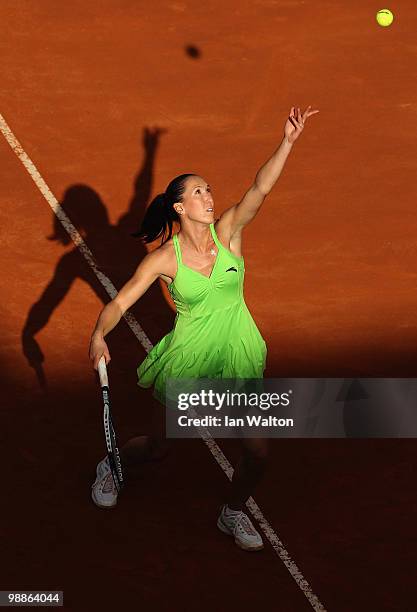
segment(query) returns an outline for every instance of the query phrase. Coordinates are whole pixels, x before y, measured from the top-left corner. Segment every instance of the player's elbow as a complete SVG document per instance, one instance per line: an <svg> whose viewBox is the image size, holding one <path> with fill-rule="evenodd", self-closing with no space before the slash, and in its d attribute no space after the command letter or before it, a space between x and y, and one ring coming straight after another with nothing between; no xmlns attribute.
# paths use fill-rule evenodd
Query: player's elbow
<svg viewBox="0 0 417 612"><path fill-rule="evenodd" d="M254 183L252 187L252 190L255 195L254 197L262 203L264 199L270 192L272 188L264 183L260 182L258 178L256 178Z"/></svg>
<svg viewBox="0 0 417 612"><path fill-rule="evenodd" d="M124 305L122 301L118 300L118 296L116 296L109 304L114 310L115 308L116 314L120 314L120 318L124 315L127 309Z"/></svg>
<svg viewBox="0 0 417 612"><path fill-rule="evenodd" d="M123 315L148 289L158 276L152 268L150 269L148 265L141 265L134 275L125 285L120 291L113 301L119 306Z"/></svg>
<svg viewBox="0 0 417 612"><path fill-rule="evenodd" d="M122 317L126 312L140 297L140 293L136 291L132 290L124 290L122 289L116 297L111 301L115 308L120 312L120 317Z"/></svg>

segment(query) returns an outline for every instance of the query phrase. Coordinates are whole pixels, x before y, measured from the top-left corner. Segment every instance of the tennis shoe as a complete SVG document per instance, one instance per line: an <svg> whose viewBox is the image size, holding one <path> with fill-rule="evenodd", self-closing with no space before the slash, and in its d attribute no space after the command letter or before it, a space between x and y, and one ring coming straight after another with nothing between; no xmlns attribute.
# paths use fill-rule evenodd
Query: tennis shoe
<svg viewBox="0 0 417 612"><path fill-rule="evenodd" d="M109 508L116 506L118 493L114 483L110 467L108 457L106 457L98 463L96 470L96 479L93 485L91 494L94 502L98 507Z"/></svg>
<svg viewBox="0 0 417 612"><path fill-rule="evenodd" d="M222 532L234 537L236 544L242 549L248 551L253 551L260 550L264 547L262 539L260 535L255 528L247 515L242 511L233 511L228 509L227 505L224 504L217 522L217 526Z"/></svg>

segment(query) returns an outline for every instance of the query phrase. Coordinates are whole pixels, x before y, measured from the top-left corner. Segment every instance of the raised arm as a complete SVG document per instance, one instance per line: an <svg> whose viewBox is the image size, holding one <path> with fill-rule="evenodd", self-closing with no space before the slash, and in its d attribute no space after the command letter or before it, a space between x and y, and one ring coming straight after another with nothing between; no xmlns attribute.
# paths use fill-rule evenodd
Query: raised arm
<svg viewBox="0 0 417 612"><path fill-rule="evenodd" d="M220 228L224 229L225 232L231 236L242 230L256 215L260 209L265 197L269 194L279 177L294 143L303 130L306 119L311 115L320 111L311 109L309 105L302 115L299 108L291 107L290 114L284 128L284 137L280 145L273 154L258 171L254 181L239 203L226 210L221 216L218 223Z"/></svg>

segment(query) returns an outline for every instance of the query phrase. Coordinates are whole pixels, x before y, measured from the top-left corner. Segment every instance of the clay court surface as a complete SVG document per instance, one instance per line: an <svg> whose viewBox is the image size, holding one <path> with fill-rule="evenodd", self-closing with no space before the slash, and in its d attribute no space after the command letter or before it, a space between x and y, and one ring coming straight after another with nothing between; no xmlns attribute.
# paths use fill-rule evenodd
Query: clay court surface
<svg viewBox="0 0 417 612"><path fill-rule="evenodd" d="M1 589L63 590L65 610L167 610L392 611L408 612L416 608L416 444L414 439L293 439L272 441L269 469L254 498L307 585L296 581L268 540L261 553L243 553L214 525L229 480L202 440L178 440L167 459L147 465L110 512L95 507L89 497L96 464L105 454L99 386L88 357L89 339L99 312L110 297L51 209L54 197L82 236L98 267L119 290L147 252L142 244L130 236L138 227L148 203L178 174L193 171L212 185L217 217L245 194L260 167L280 144L291 105L318 109L295 144L279 180L254 221L244 230L245 300L269 348L265 376L415 377L417 336L416 163L417 93L415 80L417 9L412 0L395 2L393 26L381 29L375 21L378 2L272 1L68 2L2 0L0 113L2 117L0 190L2 325L0 356L2 380L2 451ZM112 357L109 367L115 420L121 442L152 427L150 393L136 387L136 367L147 354L124 320L106 337ZM175 314L167 291L157 282L130 311L153 345L172 328ZM233 440L217 441L232 465L239 451ZM6 125L22 148L12 147Z"/></svg>

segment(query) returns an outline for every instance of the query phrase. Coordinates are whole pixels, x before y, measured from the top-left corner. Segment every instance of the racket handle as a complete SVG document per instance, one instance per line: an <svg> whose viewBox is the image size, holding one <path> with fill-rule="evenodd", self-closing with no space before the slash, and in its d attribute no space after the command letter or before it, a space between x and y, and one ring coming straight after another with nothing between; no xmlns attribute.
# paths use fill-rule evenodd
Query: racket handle
<svg viewBox="0 0 417 612"><path fill-rule="evenodd" d="M109 387L108 382L108 378L106 364L105 358L106 357L102 356L98 364L98 370L100 381L100 383L102 387L106 386Z"/></svg>

